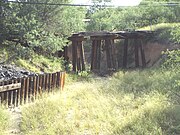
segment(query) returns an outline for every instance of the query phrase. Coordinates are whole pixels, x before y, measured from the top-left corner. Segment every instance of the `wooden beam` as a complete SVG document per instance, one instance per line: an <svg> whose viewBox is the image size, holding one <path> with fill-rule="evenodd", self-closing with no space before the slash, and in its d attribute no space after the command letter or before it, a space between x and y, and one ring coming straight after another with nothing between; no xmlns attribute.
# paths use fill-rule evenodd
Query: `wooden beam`
<svg viewBox="0 0 180 135"><path fill-rule="evenodd" d="M11 90L20 89L21 87L21 83L15 83L17 84L12 84L1 86L0 87L0 92L11 91Z"/></svg>
<svg viewBox="0 0 180 135"><path fill-rule="evenodd" d="M68 40L75 41L84 41L88 39L83 37L85 36L72 36L68 38Z"/></svg>
<svg viewBox="0 0 180 135"><path fill-rule="evenodd" d="M102 36L91 36L90 39L94 41L97 40L103 40L105 38Z"/></svg>

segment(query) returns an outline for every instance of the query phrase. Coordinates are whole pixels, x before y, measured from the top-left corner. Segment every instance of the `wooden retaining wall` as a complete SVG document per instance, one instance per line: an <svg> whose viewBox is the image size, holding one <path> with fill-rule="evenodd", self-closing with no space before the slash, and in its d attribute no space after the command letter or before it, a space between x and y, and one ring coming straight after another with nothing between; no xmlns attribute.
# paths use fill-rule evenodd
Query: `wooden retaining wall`
<svg viewBox="0 0 180 135"><path fill-rule="evenodd" d="M0 82L0 104L2 104L8 107L11 106L18 106L27 103L32 102L37 98L42 96L42 93L46 92L49 93L55 92L55 90L60 89L58 90L63 90L65 81L65 72L57 72L55 73L51 73L34 76L29 77L25 78L22 78L9 81Z"/></svg>

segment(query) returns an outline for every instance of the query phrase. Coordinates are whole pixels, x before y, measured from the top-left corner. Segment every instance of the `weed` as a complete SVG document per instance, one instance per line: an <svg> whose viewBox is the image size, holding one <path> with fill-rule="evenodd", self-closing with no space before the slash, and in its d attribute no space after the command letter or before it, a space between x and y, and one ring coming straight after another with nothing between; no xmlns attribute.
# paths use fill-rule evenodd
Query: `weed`
<svg viewBox="0 0 180 135"><path fill-rule="evenodd" d="M170 134L179 135L179 124L178 109L179 103L175 101L173 92L177 92L172 83L179 78L179 74L169 71L171 70L151 69L148 70L140 71L141 70L115 73L112 77L106 78L99 78L97 77L90 81L85 81L73 83L69 83L66 87L63 93L50 96L27 107L24 107L22 112L23 118L21 128L24 134L48 134L53 135L70 134L74 135L78 134L106 134L111 135L117 134L132 135L161 134L166 135Z"/></svg>
<svg viewBox="0 0 180 135"><path fill-rule="evenodd" d="M7 130L9 125L9 121L8 112L6 111L1 107L0 108L0 126L1 124L0 129L0 135L5 135L6 130Z"/></svg>

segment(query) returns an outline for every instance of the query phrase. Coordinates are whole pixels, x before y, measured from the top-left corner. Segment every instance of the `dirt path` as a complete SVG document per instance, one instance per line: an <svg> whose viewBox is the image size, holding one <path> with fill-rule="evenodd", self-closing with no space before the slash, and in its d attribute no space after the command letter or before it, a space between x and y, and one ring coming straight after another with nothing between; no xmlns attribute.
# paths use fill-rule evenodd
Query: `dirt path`
<svg viewBox="0 0 180 135"><path fill-rule="evenodd" d="M8 131L5 133L8 135L23 135L20 130L20 125L22 116L21 113L21 109L19 108L11 108L10 110L9 108L10 119L10 123Z"/></svg>

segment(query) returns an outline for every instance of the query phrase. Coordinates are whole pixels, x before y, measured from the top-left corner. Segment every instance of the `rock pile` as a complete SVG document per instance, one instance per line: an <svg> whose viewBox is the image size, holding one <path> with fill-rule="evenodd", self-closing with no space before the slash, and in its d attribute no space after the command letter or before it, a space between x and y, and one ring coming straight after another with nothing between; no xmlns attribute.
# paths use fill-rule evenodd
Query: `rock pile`
<svg viewBox="0 0 180 135"><path fill-rule="evenodd" d="M13 65L0 65L0 82L4 81L9 80L20 78L31 76L37 75L34 73L21 68L17 67Z"/></svg>

